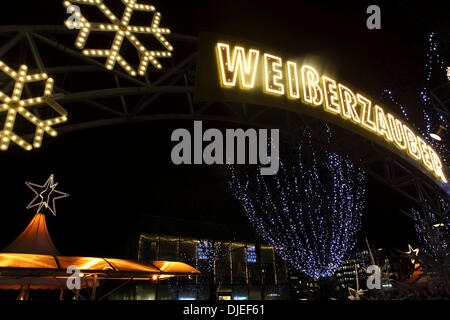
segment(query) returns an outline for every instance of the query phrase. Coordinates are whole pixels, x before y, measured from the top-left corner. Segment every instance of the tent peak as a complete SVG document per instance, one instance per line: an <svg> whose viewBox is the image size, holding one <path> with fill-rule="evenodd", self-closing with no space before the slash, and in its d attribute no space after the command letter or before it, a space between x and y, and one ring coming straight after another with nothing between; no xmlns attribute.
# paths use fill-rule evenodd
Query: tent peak
<svg viewBox="0 0 450 320"><path fill-rule="evenodd" d="M34 217L25 230L11 243L0 252L7 253L28 253L39 254L56 255L60 255L59 251L56 248L48 232L45 215L43 213L37 212Z"/></svg>

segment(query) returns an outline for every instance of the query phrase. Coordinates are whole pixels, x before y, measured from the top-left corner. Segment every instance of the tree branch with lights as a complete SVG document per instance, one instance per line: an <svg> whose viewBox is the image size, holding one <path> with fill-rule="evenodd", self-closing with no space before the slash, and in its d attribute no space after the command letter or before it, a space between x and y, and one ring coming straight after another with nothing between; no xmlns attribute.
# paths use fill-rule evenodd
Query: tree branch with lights
<svg viewBox="0 0 450 320"><path fill-rule="evenodd" d="M263 240L276 248L283 248L283 253L279 252L292 266L313 278L322 279L331 277L342 262L355 246L355 238L361 226L361 218L365 205L365 174L344 158L313 146L310 137L310 133L306 130L306 139L295 148L290 150L289 157L285 151L286 158L280 159L280 169L276 176L261 176L259 170L243 172L236 167L230 167L231 173L230 187L234 195L242 204L249 220Z"/></svg>

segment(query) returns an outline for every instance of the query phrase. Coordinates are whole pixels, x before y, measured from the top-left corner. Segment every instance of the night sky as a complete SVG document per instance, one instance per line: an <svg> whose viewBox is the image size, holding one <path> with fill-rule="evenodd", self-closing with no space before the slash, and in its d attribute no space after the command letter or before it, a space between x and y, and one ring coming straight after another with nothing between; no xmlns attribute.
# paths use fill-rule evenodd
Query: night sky
<svg viewBox="0 0 450 320"><path fill-rule="evenodd" d="M25 180L41 184L53 173L60 190L70 194L69 198L57 201L57 217L47 216L48 227L56 246L64 255L109 256L123 257L131 253L121 246L146 228L138 222L140 215L146 214L246 226L245 212L228 191L225 178L227 170L222 166L174 166L170 160L170 133L178 127L192 128L192 121L156 121L144 123L106 127L69 133L53 138L46 136L42 148L37 151L27 152L14 148L1 154L2 176L0 180L1 211L0 236L0 249L12 241L27 225L35 213L24 209L34 194L24 185ZM200 31L207 31L233 35L270 46L287 53L316 56L334 70L339 78L363 90L376 99L385 88L391 88L402 103L408 106L413 118L418 109L418 92L424 82L427 35L437 27L428 23L439 18L443 13L427 8L402 5L405 1L345 3L333 4L315 1L238 1L224 0L183 2L158 0L150 2L162 13L162 27L168 27L175 33L197 36ZM410 203L389 189L369 179L367 207L361 239L367 235L374 245L407 249L406 244L416 241L411 223L398 209L409 210ZM9 9L0 11L0 20L3 25L16 24L33 24L52 25L61 24L67 16L61 2L56 0L36 1L11 1ZM369 4L379 4L382 11L382 30L368 30L366 26L366 9Z"/></svg>

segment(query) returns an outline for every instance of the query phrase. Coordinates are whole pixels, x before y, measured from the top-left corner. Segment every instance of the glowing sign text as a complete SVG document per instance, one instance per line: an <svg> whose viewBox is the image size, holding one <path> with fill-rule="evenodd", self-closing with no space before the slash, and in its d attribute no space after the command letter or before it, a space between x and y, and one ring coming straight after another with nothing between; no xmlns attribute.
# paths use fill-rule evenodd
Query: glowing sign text
<svg viewBox="0 0 450 320"><path fill-rule="evenodd" d="M215 45L218 64L221 87L228 88L236 87L238 82L241 89L248 90L255 87L255 79L258 69L262 71L264 78L262 90L266 94L284 96L291 100L297 100L315 108L322 106L324 111L340 117L374 134L384 138L387 142L392 144L399 150L406 153L409 157L417 161L443 183L448 183L443 171L443 166L436 151L420 136L415 134L412 129L400 120L367 98L331 78L325 75L320 76L313 66L307 65L298 66L294 61L283 61L281 57L267 53L260 54L260 50L252 49L246 49L240 46L233 47L226 43L220 42Z"/></svg>

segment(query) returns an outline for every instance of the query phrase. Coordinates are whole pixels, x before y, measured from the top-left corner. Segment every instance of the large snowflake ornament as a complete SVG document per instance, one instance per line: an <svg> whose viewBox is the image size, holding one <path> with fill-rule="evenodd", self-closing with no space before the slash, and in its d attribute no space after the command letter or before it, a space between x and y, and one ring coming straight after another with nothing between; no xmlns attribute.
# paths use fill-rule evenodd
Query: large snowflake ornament
<svg viewBox="0 0 450 320"><path fill-rule="evenodd" d="M87 56L96 57L106 57L106 61L105 66L108 70L112 70L117 62L129 75L136 76L138 72L140 76L145 75L149 62L157 69L163 68L157 59L171 57L172 46L163 35L171 33L169 29L159 27L160 24L161 14L155 11L155 6L144 4L138 4L136 0L121 0L125 7L121 19L117 18L101 0L67 0L62 3L67 8L76 4L91 5L95 6L108 18L111 23L102 23L90 22L85 18L81 12L77 14L78 21L75 26L74 21L67 19L64 24L69 28L78 27L80 30L74 45L79 49L83 49L82 53ZM87 39L91 31L112 32L116 32L111 47L108 49L84 49ZM119 53L123 42L125 38L129 40L138 51L140 62L137 73L133 68ZM129 25L133 11L154 12L152 22L150 26L135 26ZM153 50L149 50L138 40L134 34L152 34L167 50L159 51Z"/></svg>
<svg viewBox="0 0 450 320"><path fill-rule="evenodd" d="M67 111L52 99L53 84L54 80L45 73L27 75L28 66L21 65L17 73L0 60L0 69L15 81L14 88L10 97L0 90L0 113L6 112L3 128L0 132L0 150L7 150L11 141L27 150L41 147L44 132L52 136L56 136L57 132L51 126L57 124L67 121ZM16 134L13 130L17 114L19 114L31 123L36 127L33 144L31 144ZM22 93L25 83L37 82L40 81L45 81L45 86L43 96L37 97L22 99ZM42 120L30 110L30 107L45 103L60 115L50 119Z"/></svg>

